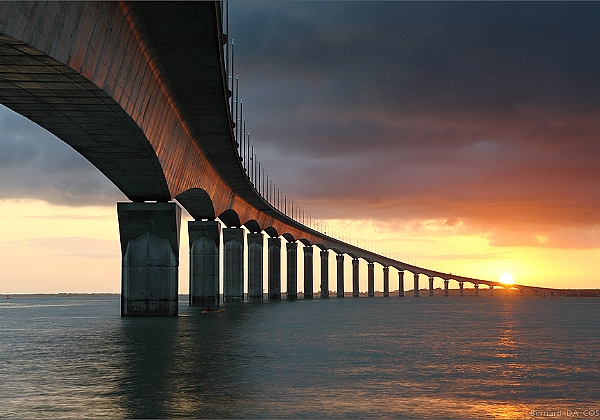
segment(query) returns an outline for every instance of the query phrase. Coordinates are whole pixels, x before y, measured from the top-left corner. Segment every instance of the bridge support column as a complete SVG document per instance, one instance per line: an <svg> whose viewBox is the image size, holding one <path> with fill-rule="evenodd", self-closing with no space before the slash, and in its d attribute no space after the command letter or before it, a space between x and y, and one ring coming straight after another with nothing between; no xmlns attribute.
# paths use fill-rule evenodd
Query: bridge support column
<svg viewBox="0 0 600 420"><path fill-rule="evenodd" d="M418 273L414 273L414 286L413 291L414 293L414 297L419 297L419 275Z"/></svg>
<svg viewBox="0 0 600 420"><path fill-rule="evenodd" d="M247 297L249 301L263 300L263 233L247 233L248 259L248 293Z"/></svg>
<svg viewBox="0 0 600 420"><path fill-rule="evenodd" d="M220 298L219 283L219 268L220 224L216 221L189 221L188 226L189 246L190 254L189 277L189 306L218 307Z"/></svg>
<svg viewBox="0 0 600 420"><path fill-rule="evenodd" d="M374 297L374 288L375 290L374 283L374 263L369 261L368 266L368 297Z"/></svg>
<svg viewBox="0 0 600 420"><path fill-rule="evenodd" d="M404 297L404 271L400 270L399 272L398 270L399 289L398 287L399 293L399 297Z"/></svg>
<svg viewBox="0 0 600 420"><path fill-rule="evenodd" d="M475 284L474 285L474 296L479 296L479 284L477 283Z"/></svg>
<svg viewBox="0 0 600 420"><path fill-rule="evenodd" d="M281 241L279 237L274 238L268 238L268 292L269 300L281 300Z"/></svg>
<svg viewBox="0 0 600 420"><path fill-rule="evenodd" d="M386 266L383 269L383 297L389 297L389 268L390 267Z"/></svg>
<svg viewBox="0 0 600 420"><path fill-rule="evenodd" d="M137 203L118 203L117 208L122 256L122 273L121 316L178 316L178 274L181 209L175 202L153 203Z"/></svg>
<svg viewBox="0 0 600 420"><path fill-rule="evenodd" d="M444 296L447 297L449 296L449 281L448 279L444 279Z"/></svg>
<svg viewBox="0 0 600 420"><path fill-rule="evenodd" d="M495 286L491 285L489 287L490 292L490 296L493 296L494 294L494 287Z"/></svg>
<svg viewBox="0 0 600 420"><path fill-rule="evenodd" d="M344 298L344 254L336 254L337 270L337 285L336 298Z"/></svg>
<svg viewBox="0 0 600 420"><path fill-rule="evenodd" d="M519 289L519 294L520 296L524 296L524 290L523 289Z"/></svg>
<svg viewBox="0 0 600 420"><path fill-rule="evenodd" d="M352 292L352 297L359 297L360 295L359 284L359 259L355 258L353 258L352 263L352 283L353 287Z"/></svg>
<svg viewBox="0 0 600 420"><path fill-rule="evenodd" d="M296 242L286 243L287 261L287 291L286 295L288 300L297 300L297 244Z"/></svg>
<svg viewBox="0 0 600 420"><path fill-rule="evenodd" d="M464 282L459 282L459 296L464 296Z"/></svg>
<svg viewBox="0 0 600 420"><path fill-rule="evenodd" d="M314 279L314 274L313 251L313 246L304 246L303 250L304 258L304 299L313 299Z"/></svg>
<svg viewBox="0 0 600 420"><path fill-rule="evenodd" d="M244 300L243 291L244 267L244 230L239 227L234 228L227 228L223 229L224 264L224 280L223 301L227 303L230 302L241 302Z"/></svg>
<svg viewBox="0 0 600 420"><path fill-rule="evenodd" d="M433 277L429 277L429 297L434 297L434 279Z"/></svg>
<svg viewBox="0 0 600 420"><path fill-rule="evenodd" d="M328 258L329 254L328 250L323 250L320 252L321 262L321 287L320 298L329 298L329 287L328 276L329 272L328 267Z"/></svg>

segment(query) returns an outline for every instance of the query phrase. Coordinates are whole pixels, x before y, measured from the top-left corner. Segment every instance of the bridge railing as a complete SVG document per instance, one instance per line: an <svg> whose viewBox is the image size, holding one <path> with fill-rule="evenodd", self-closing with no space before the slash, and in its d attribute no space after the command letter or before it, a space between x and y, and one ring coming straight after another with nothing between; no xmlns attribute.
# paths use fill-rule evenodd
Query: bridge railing
<svg viewBox="0 0 600 420"><path fill-rule="evenodd" d="M294 201L274 182L273 178L266 170L265 166L258 158L258 148L252 141L246 118L244 114L244 105L243 100L240 96L240 80L235 63L235 55L236 47L234 39L229 39L229 5L227 1L221 3L223 33L227 40L223 53L229 93L229 110L231 118L234 124L233 133L237 146L237 151L241 167L245 173L249 184L259 196L274 209L291 219L309 228L325 235L388 258L427 268L436 269L434 265L416 258L393 252L378 244L350 234L339 228L317 217Z"/></svg>

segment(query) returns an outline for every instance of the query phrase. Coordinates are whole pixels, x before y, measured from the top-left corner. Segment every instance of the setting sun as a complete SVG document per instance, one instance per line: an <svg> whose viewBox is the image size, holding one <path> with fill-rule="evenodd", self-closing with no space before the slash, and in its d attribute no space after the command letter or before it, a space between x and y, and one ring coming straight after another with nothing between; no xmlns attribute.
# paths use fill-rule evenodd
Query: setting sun
<svg viewBox="0 0 600 420"><path fill-rule="evenodd" d="M511 274L507 273L504 273L500 276L499 281L500 283L507 284L514 284L514 279Z"/></svg>

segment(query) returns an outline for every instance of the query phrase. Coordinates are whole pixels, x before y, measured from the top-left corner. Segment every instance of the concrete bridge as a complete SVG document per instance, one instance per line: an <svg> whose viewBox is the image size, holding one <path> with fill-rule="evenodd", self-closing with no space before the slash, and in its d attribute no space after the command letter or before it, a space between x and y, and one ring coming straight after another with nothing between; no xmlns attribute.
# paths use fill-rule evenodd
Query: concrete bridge
<svg viewBox="0 0 600 420"><path fill-rule="evenodd" d="M374 263L384 266L384 295L389 295L389 267L397 269L399 295L404 296L404 272L413 273L415 296L419 293L418 281L420 274L429 278L429 294L433 296L433 278L443 278L447 296L449 280L458 281L462 292L463 283L506 287L498 282L462 277L417 267L353 246L299 222L264 199L242 166L230 108L224 48L227 43L221 2L0 2L0 102L56 135L86 157L132 201L117 204L122 255L122 316L177 315L177 291L181 205L196 219L188 224L190 243L190 305L219 306L219 270L223 270L223 300L227 302L244 300L244 273L248 273L248 299L263 299L263 254L267 235L269 299L281 299L281 251L283 238L287 255L287 299L297 298L297 242L303 242L304 282L305 298L313 297L313 246L320 250L322 266L327 268L329 249L337 254L337 295L343 298L344 254L352 258L353 296L359 296L358 259L367 260L369 296L374 296ZM321 270L321 297L327 297L329 288L328 270ZM246 246L248 259L244 260Z"/></svg>

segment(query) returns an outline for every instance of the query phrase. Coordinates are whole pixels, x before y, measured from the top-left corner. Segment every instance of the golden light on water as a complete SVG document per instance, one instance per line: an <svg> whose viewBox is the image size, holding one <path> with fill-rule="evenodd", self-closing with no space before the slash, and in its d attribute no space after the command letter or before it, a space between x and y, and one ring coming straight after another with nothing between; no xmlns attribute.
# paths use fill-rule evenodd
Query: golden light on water
<svg viewBox="0 0 600 420"><path fill-rule="evenodd" d="M502 274L499 279L499 282L505 284L514 284L514 279L511 274L505 272L505 273Z"/></svg>

